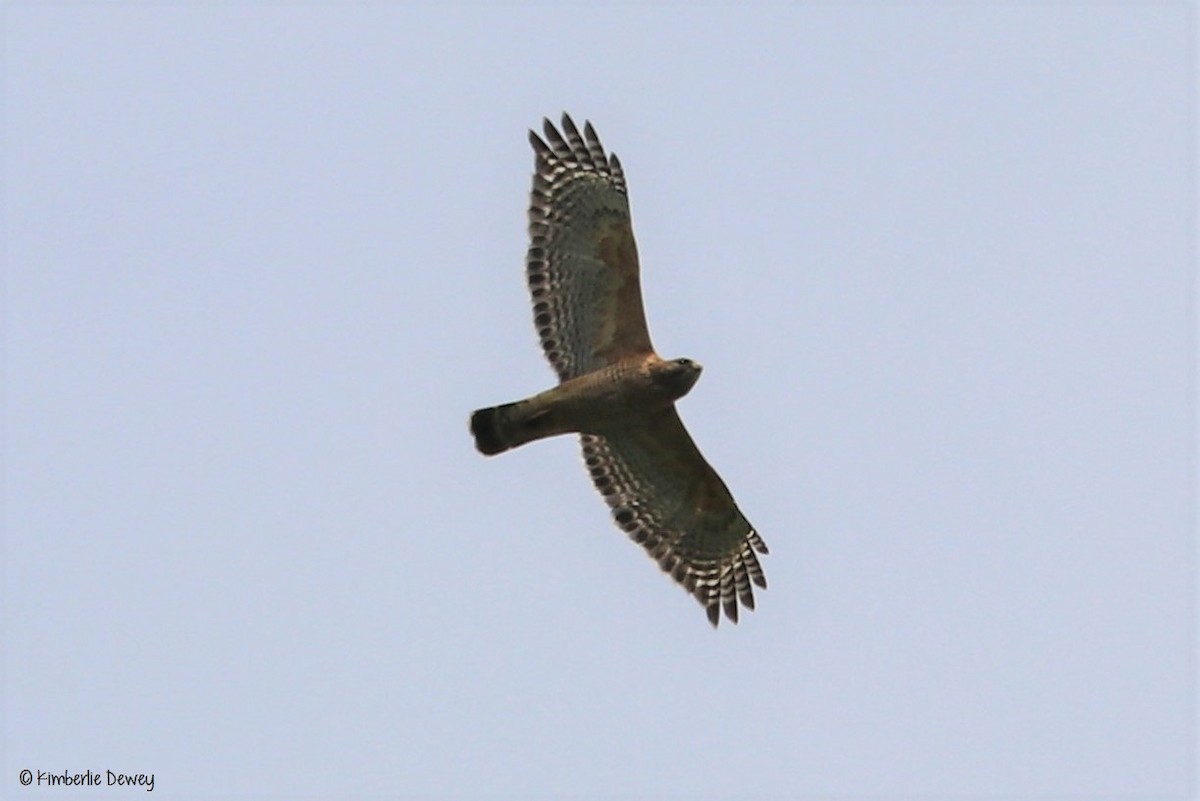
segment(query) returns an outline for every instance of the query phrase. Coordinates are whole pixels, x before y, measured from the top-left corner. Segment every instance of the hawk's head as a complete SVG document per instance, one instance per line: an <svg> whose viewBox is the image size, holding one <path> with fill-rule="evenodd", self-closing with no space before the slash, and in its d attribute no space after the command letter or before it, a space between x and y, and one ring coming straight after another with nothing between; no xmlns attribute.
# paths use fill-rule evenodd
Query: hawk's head
<svg viewBox="0 0 1200 801"><path fill-rule="evenodd" d="M672 400L676 400L687 394L695 384L701 374L702 368L700 364L686 357L666 361L661 361L654 365L651 373L654 383L665 390Z"/></svg>

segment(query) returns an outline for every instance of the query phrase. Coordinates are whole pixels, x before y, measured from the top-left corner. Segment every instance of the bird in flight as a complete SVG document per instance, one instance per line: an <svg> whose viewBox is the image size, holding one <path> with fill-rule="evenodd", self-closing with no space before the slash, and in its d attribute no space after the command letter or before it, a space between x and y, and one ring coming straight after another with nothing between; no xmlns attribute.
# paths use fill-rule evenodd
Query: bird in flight
<svg viewBox="0 0 1200 801"><path fill-rule="evenodd" d="M615 154L607 155L590 121L581 132L565 112L560 131L544 119L544 139L529 131L536 162L528 215L530 243L526 259L526 278L532 300L534 321L543 351L559 378L559 385L527 399L475 411L469 423L478 451L490 456L538 439L569 433L579 434L586 468L619 527L704 606L710 623L717 627L721 610L736 624L740 605L754 609L753 585L767 587L757 554L769 552L764 542L738 508L728 488L698 450L675 409L675 402L689 392L700 376L701 366L688 358L662 360L651 344L641 295L638 260L623 169Z"/></svg>

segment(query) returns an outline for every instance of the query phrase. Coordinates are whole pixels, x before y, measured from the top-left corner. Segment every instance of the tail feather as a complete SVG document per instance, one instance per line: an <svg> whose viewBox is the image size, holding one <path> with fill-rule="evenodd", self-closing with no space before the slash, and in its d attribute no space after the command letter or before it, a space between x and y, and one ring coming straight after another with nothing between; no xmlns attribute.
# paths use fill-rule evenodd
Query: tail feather
<svg viewBox="0 0 1200 801"><path fill-rule="evenodd" d="M470 427L477 449L485 455L494 455L537 439L563 432L556 428L556 417L550 410L534 401L526 400L478 410L471 415Z"/></svg>
<svg viewBox="0 0 1200 801"><path fill-rule="evenodd" d="M507 435L509 412L519 404L511 403L475 411L471 416L470 429L475 439L476 448L485 455L494 455L509 449L520 443L512 441Z"/></svg>

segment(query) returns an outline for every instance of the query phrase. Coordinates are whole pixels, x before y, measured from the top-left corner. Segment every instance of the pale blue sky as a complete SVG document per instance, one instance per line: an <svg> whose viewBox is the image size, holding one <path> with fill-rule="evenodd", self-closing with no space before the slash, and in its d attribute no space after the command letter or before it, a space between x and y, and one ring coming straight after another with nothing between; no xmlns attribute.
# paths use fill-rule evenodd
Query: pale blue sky
<svg viewBox="0 0 1200 801"><path fill-rule="evenodd" d="M155 772L154 797L840 798L1184 796L1195 791L1195 7L1189 3L1073 4L565 5L16 4L3 7L3 740L0 797L113 797L142 791L21 788L20 770ZM652 335L664 356L693 356L707 368L680 413L771 548L759 610L720 630L612 525L567 437L485 460L465 430L470 410L544 390L553 379L536 346L522 275L531 155L525 130L565 111L590 120L627 169Z"/></svg>

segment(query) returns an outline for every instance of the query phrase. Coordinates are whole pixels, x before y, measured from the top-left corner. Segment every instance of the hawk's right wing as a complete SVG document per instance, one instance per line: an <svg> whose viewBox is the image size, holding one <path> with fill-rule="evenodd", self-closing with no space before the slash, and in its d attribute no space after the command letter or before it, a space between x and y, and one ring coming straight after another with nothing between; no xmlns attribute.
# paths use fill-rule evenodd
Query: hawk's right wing
<svg viewBox="0 0 1200 801"><path fill-rule="evenodd" d="M526 259L528 285L532 296L535 325L545 354L562 381L599 369L627 356L652 352L641 296L637 252L632 230L624 174L616 155L607 156L590 122L586 123L582 137L569 115L562 115L562 136L549 120L544 121L545 142L531 130L529 139L537 156L529 212L530 245Z"/></svg>
<svg viewBox="0 0 1200 801"><path fill-rule="evenodd" d="M584 460L595 485L610 506L616 523L705 607L711 623L716 627L722 606L727 618L737 623L739 604L754 609L753 584L766 588L766 580L755 552L767 554L768 548L738 508L728 488L698 450L673 406L639 421L599 435L581 434Z"/></svg>

